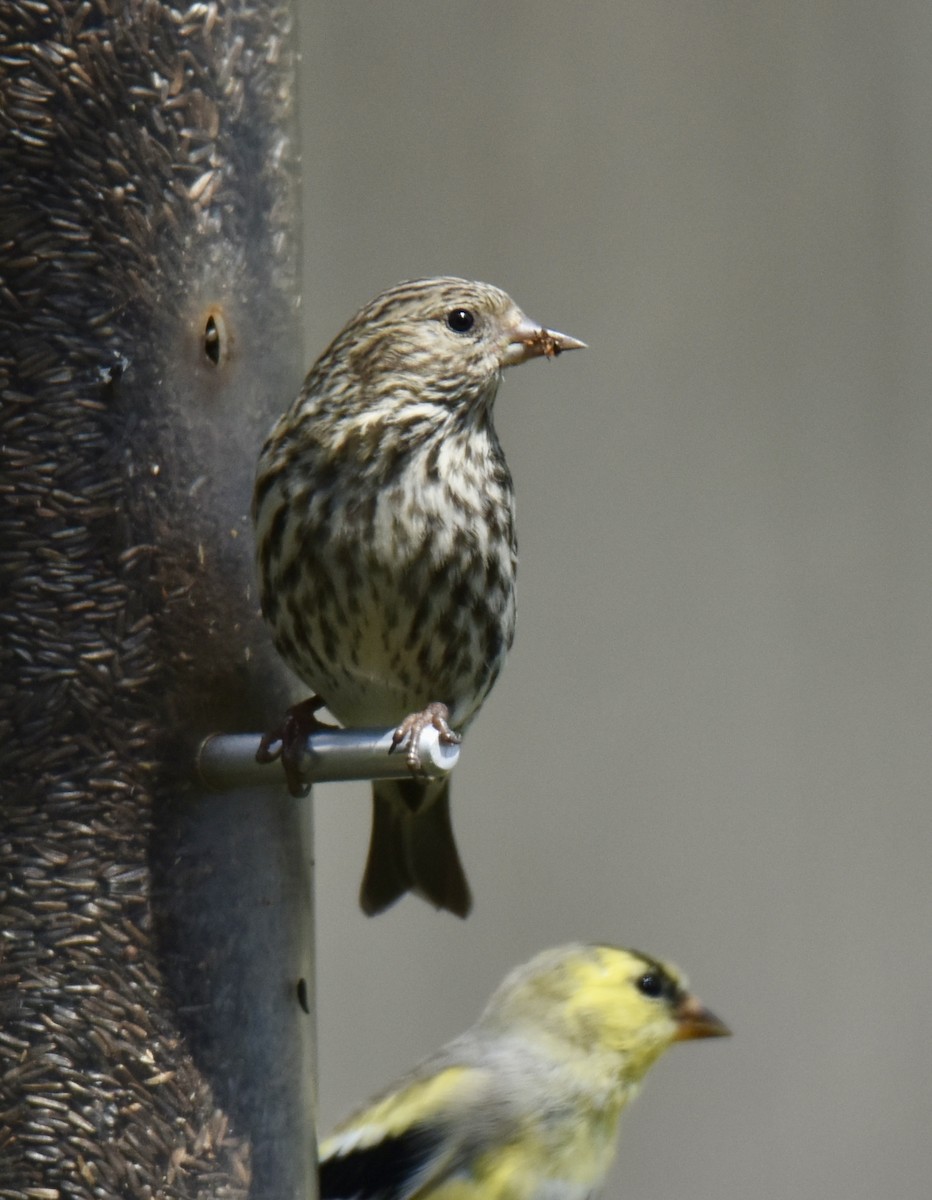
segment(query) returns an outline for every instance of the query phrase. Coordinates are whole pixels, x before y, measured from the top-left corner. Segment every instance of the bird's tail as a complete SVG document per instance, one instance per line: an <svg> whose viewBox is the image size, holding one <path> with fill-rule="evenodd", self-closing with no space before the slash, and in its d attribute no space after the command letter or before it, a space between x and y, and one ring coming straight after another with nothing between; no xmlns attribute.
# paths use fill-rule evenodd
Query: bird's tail
<svg viewBox="0 0 932 1200"><path fill-rule="evenodd" d="M373 785L373 817L369 852L360 892L360 904L366 914L372 916L384 911L408 891L414 892L439 909L446 909L465 919L472 906L471 892L456 848L451 822L449 780L424 781L413 779L380 781Z"/></svg>

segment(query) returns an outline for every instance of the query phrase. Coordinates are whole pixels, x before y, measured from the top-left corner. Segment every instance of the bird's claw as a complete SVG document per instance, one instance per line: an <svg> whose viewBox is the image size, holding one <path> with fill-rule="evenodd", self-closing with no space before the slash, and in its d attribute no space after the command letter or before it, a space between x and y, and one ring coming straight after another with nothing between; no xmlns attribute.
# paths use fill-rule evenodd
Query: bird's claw
<svg viewBox="0 0 932 1200"><path fill-rule="evenodd" d="M394 731L389 752L390 754L407 742L406 763L413 775L422 774L419 750L420 737L424 730L431 727L437 731L441 743L453 745L460 744L462 737L452 729L449 723L449 710L447 705L440 702L435 702L428 705L421 711L409 714Z"/></svg>
<svg viewBox="0 0 932 1200"><path fill-rule="evenodd" d="M289 793L297 798L307 795L311 786L301 778L301 768L308 736L315 732L332 730L337 727L320 721L315 714L325 703L319 696L314 696L291 707L287 712L280 726L262 735L256 754L256 761L264 765L281 758Z"/></svg>

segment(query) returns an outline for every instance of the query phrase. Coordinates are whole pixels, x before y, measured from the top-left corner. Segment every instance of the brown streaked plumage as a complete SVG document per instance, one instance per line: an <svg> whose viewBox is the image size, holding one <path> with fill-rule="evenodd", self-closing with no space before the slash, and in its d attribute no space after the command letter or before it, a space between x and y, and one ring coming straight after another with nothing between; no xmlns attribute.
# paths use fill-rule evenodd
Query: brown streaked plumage
<svg viewBox="0 0 932 1200"><path fill-rule="evenodd" d="M531 322L504 292L489 285L452 278L410 280L384 292L359 312L314 364L296 401L274 427L260 455L253 502L263 612L284 660L346 726L396 725L416 769L418 736L428 723L452 740L468 725L496 680L514 635L516 548L512 481L491 417L503 367L584 344ZM448 783L412 779L374 784L374 826L360 900L365 912L379 913L410 889L437 906L467 916L472 900L451 832Z"/></svg>

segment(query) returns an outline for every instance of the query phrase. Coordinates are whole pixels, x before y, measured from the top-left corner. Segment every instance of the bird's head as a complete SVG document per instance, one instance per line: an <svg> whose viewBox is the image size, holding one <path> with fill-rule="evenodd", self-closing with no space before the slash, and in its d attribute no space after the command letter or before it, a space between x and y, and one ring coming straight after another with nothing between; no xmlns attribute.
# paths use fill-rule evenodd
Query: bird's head
<svg viewBox="0 0 932 1200"><path fill-rule="evenodd" d="M379 295L358 313L318 362L323 374L344 373L354 382L345 395L365 395L367 404L466 409L493 401L502 369L539 356L553 357L565 350L583 348L585 343L545 328L528 318L505 292L491 285L448 277L404 281Z"/></svg>
<svg viewBox="0 0 932 1200"><path fill-rule="evenodd" d="M488 1027L525 1031L534 1040L546 1040L567 1058L612 1061L612 1070L630 1084L637 1083L656 1059L675 1041L728 1035L729 1029L687 990L686 979L675 968L635 951L612 946L576 944L543 952L508 976L492 997L481 1020Z"/></svg>

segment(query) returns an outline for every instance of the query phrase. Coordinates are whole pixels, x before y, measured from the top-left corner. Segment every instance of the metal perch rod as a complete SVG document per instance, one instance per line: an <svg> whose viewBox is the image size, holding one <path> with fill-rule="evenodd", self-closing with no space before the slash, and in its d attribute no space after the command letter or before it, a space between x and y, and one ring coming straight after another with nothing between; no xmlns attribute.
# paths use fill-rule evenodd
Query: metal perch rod
<svg viewBox="0 0 932 1200"><path fill-rule="evenodd" d="M394 729L336 729L309 735L302 770L302 779L308 783L373 779L406 778L411 776L403 748L390 755ZM274 783L284 783L284 772L280 762L260 765L255 758L260 741L260 734L212 734L201 744L197 758L197 773L205 786L216 791ZM423 774L432 777L443 776L453 769L459 758L460 746L442 742L436 730L429 728L422 732L418 746Z"/></svg>

